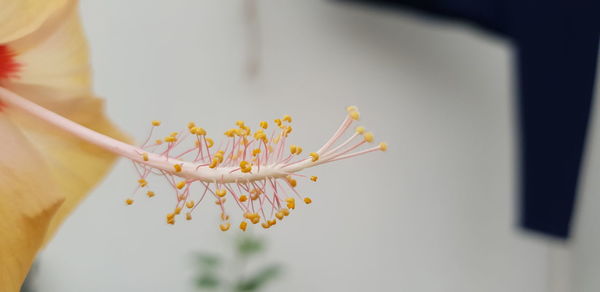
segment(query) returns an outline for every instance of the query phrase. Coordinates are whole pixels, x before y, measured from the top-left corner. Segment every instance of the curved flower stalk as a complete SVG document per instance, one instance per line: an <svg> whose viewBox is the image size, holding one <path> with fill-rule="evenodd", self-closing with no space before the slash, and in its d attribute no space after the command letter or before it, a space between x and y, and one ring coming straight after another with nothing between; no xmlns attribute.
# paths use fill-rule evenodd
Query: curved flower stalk
<svg viewBox="0 0 600 292"><path fill-rule="evenodd" d="M57 129L0 101L0 133L4 142L0 144L0 291L14 292L18 291L39 249L50 239L62 222L111 167L116 156L103 149ZM0 0L0 88L17 93L21 96L86 127L124 141L128 140L104 115L101 100L92 95L87 45L80 27L75 0Z"/></svg>
<svg viewBox="0 0 600 292"><path fill-rule="evenodd" d="M153 121L150 134L143 145L136 147L95 132L43 108L9 91L0 88L0 100L45 122L93 144L131 160L139 173L138 188L148 188L148 176L155 174L165 177L175 192L175 205L173 211L165 216L168 224L175 224L176 215L184 215L186 220L191 220L193 211L205 200L214 199L221 211L221 230L226 231L231 227L230 214L225 206L227 199L233 201L244 217L239 224L239 228L245 231L250 223L260 223L266 229L285 217L296 207L296 198L309 205L312 201L311 197L302 196L296 189L298 178L317 182L317 176L306 177L298 172L318 165L387 149L387 144L383 143L361 150L357 150L363 145L374 142L374 135L359 126L345 140L341 139L360 116L358 109L354 106L348 107L346 117L331 138L317 151L304 154L301 146L291 145L287 149L286 144L292 129L290 115L273 121L277 127L268 134L269 122L261 121L257 130L253 131L242 121L236 121L237 128L226 130L227 141L220 149L216 149L213 139L207 136L207 131L191 122L185 131L174 132L162 139L153 139L154 128L160 126L160 121ZM147 189L146 196L153 197L156 193ZM134 198L128 198L125 202L129 205L134 204ZM186 140L192 140L188 147L183 146Z"/></svg>

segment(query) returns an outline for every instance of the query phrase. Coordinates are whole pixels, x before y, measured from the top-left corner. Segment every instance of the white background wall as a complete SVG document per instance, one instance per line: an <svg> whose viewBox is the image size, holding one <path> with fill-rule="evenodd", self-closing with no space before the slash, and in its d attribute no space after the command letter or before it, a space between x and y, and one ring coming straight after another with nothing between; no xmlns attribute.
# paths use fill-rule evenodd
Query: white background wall
<svg viewBox="0 0 600 292"><path fill-rule="evenodd" d="M295 119L294 141L308 149L319 147L343 118L345 105L360 105L364 124L389 143L390 151L322 167L309 172L320 177L319 184L303 184L300 189L312 196L315 202L266 232L257 230L269 238L268 260L282 262L287 268L284 278L270 286L269 291L517 291L597 291L600 237L595 219L600 201L594 192L600 189L600 155L594 150L588 161L589 175L585 182L582 212L578 222L577 237L569 251L563 246L515 229L516 220L514 115L511 88L511 51L508 43L459 25L428 22L410 14L385 13L319 0L261 0L259 9L262 34L262 70L257 80L248 79L244 71L248 32L244 29L243 0L174 0L82 1L82 12L92 49L97 93L107 99L107 111L114 121L138 140L145 138L150 120L161 119L165 129L179 130L190 120L196 120L212 133L220 133L239 118L252 124L290 113ZM167 187L158 188L159 195L150 201L139 198L134 206L125 207L123 201L135 186L136 176L129 162L123 160L70 218L41 257L38 282L41 291L79 292L130 291L192 291L193 264L190 255L195 251L224 251L237 230L224 235L217 229L217 208L202 208L193 221L167 227L163 218L173 204ZM568 287L572 259L575 284Z"/></svg>

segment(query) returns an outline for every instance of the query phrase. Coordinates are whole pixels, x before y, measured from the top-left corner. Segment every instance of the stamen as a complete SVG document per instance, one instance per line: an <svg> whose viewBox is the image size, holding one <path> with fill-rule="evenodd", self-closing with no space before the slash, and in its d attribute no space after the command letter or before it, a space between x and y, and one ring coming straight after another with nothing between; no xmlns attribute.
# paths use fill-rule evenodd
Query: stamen
<svg viewBox="0 0 600 292"><path fill-rule="evenodd" d="M164 177L175 193L176 204L166 218L167 223L173 225L177 216L182 215L182 210L186 207L185 220L192 220L192 214L200 204L204 205L204 197L208 192L215 198L215 204L219 206L221 217L220 230L225 231L230 229L227 201L232 199L244 215L239 227L244 232L248 226L247 221L254 224L260 223L265 228L270 228L297 209L295 195L306 204L312 204L312 198L301 196L298 190L300 180L309 180L317 183L318 177L296 174L302 170L322 164L353 157L376 151L385 151L389 148L386 143L381 142L377 146L361 150L361 146L374 141L374 134L365 131L364 127L357 127L354 132L346 135L348 129L360 116L357 108L353 106L347 108L347 114L340 126L333 135L318 151L311 152L305 157L298 156L303 152L302 146L294 145L289 146L289 154L285 154L286 143L292 132L291 126L292 118L287 115L273 121L277 125L268 136L265 131L268 127L267 121L261 121L258 128L254 132L242 121L235 122L237 127L225 131L226 141L224 147L215 147L214 140L206 136L207 132L192 122L188 123L184 131L168 133L163 139L156 139L154 129L162 124L158 121L152 121L150 133L141 147L133 146L100 134L64 118L33 103L5 89L0 87L0 102L30 114L48 124L63 130L88 142L131 160L139 176L137 189L147 187L150 174L155 174ZM189 146L185 146L187 136L195 137ZM146 197L151 198L155 196L154 191L145 191ZM126 205L133 205L134 197L125 199ZM200 186L201 190L196 193L191 191L191 186ZM337 143L343 136L350 136L341 143ZM152 140L157 141L151 145L145 145ZM362 140L356 141L358 136L362 136ZM184 148L178 152L179 145Z"/></svg>

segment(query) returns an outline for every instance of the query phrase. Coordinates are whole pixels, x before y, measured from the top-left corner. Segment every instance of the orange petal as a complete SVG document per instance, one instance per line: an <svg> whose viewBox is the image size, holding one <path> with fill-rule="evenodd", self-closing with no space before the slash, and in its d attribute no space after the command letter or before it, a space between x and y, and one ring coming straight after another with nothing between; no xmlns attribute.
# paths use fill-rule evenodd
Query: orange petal
<svg viewBox="0 0 600 292"><path fill-rule="evenodd" d="M113 154L47 125L36 119L8 109L4 110L32 142L48 163L52 174L66 200L51 224L49 235L51 235L65 218L78 204L85 196L111 168L115 158ZM17 93L26 97L44 107L89 128L122 141L130 140L112 124L104 114L102 99L87 96L79 97L70 96L68 100L60 98L62 91L43 87L23 86L12 88Z"/></svg>
<svg viewBox="0 0 600 292"><path fill-rule="evenodd" d="M59 98L67 98L71 96L78 96L89 95L91 86L88 47L80 23L76 4L72 3L62 8L51 16L43 27L21 39L5 44L17 55L13 58L20 66L20 70L15 74L19 77L4 81L1 85L10 89L13 85L33 85L59 88L64 92Z"/></svg>
<svg viewBox="0 0 600 292"><path fill-rule="evenodd" d="M5 43L22 37L32 32L41 26L51 14L66 4L69 0L0 0L0 25L0 43Z"/></svg>
<svg viewBox="0 0 600 292"><path fill-rule="evenodd" d="M5 138L0 145L0 291L18 292L34 258L42 245L50 222L63 201L50 175L51 173L44 161L28 141L13 124L9 121L5 115L0 115L0 134Z"/></svg>

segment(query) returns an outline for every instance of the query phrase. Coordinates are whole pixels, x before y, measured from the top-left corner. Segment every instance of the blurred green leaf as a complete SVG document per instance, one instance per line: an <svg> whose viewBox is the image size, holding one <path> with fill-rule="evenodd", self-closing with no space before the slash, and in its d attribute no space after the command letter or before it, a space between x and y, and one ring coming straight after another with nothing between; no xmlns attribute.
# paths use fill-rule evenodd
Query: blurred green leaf
<svg viewBox="0 0 600 292"><path fill-rule="evenodd" d="M237 247L239 253L243 256L247 256L258 253L264 249L264 245L262 241L256 238L248 236L238 238Z"/></svg>
<svg viewBox="0 0 600 292"><path fill-rule="evenodd" d="M221 284L220 281L217 276L211 273L206 273L201 275L197 278L197 279L196 283L199 288L210 289L215 289Z"/></svg>
<svg viewBox="0 0 600 292"><path fill-rule="evenodd" d="M198 253L196 256L198 263L203 267L201 268L208 269L215 268L220 264L221 260L219 256L212 254L208 254Z"/></svg>
<svg viewBox="0 0 600 292"><path fill-rule="evenodd" d="M236 287L236 291L256 291L263 286L268 282L278 277L281 271L281 266L273 264L264 268L258 272L254 275L246 279L239 281Z"/></svg>

